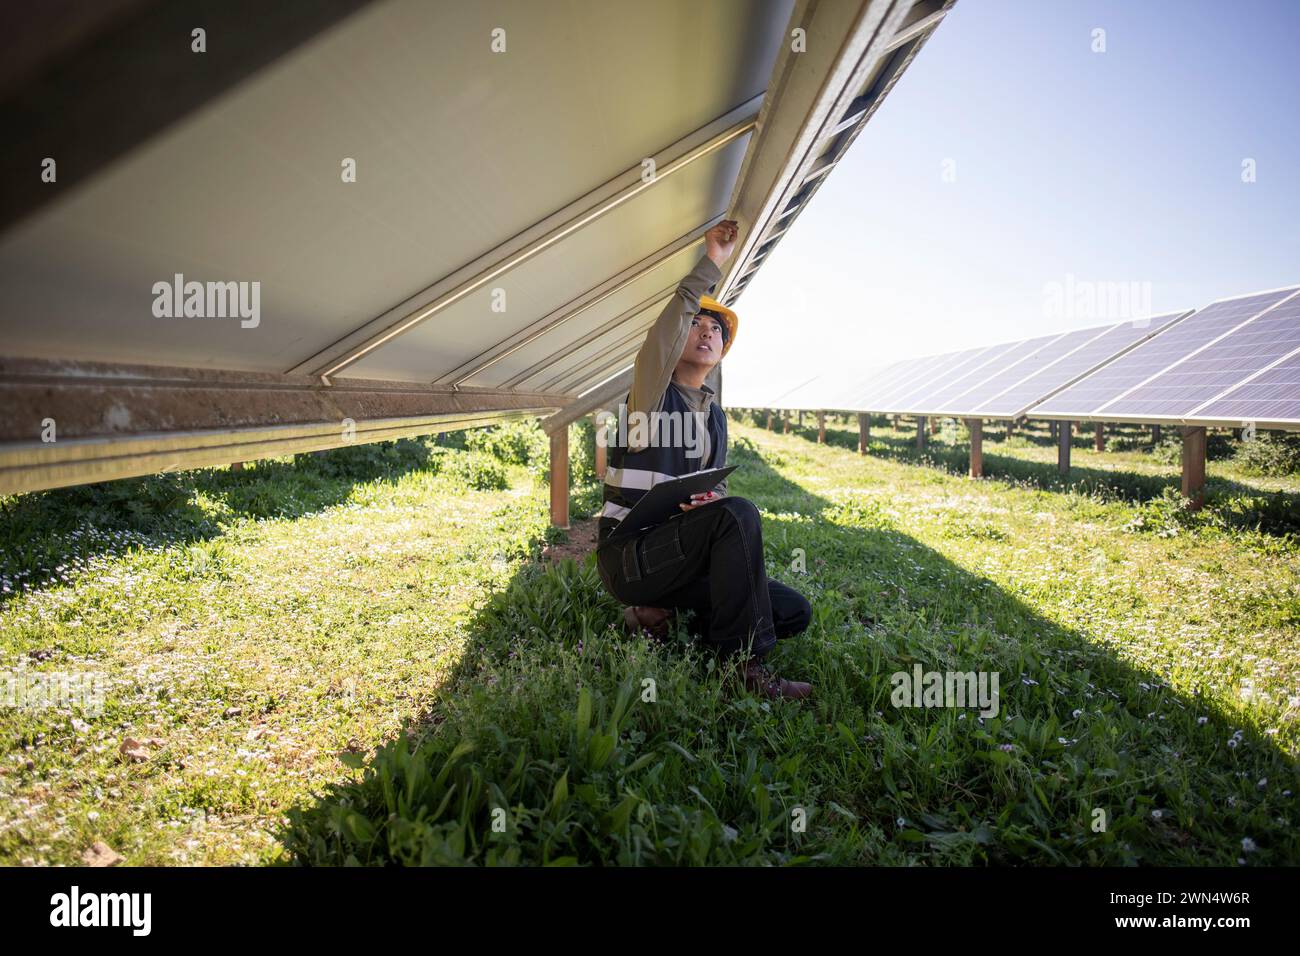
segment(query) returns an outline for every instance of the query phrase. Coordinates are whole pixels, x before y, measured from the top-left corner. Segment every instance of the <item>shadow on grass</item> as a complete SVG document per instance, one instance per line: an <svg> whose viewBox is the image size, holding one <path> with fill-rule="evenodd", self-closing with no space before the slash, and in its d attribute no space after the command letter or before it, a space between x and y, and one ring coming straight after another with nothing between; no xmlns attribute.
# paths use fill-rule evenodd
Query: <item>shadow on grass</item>
<svg viewBox="0 0 1300 956"><path fill-rule="evenodd" d="M1178 475L1146 475L1130 471L1096 468L1072 463L1068 477L1060 474L1055 462L1038 462L998 452L1000 433L985 436L983 462L984 477L1055 493L1073 493L1142 504L1168 498L1181 490ZM1207 477L1205 498L1206 514L1219 514L1225 526L1241 530L1256 530L1274 536L1300 535L1300 494L1283 491L1266 491L1242 482L1214 475ZM875 457L901 463L935 468L949 473L963 475L969 472L969 445L931 441L923 451L916 448L914 436L900 436L895 432L876 431L871 434L867 452ZM827 427L826 445L857 451L858 432ZM1072 450L1093 450L1093 436L1089 434L1072 436ZM817 429L792 427L790 433L811 442L817 441ZM1019 428L1015 435L1036 445L1035 433ZM1046 445L1055 447L1049 435Z"/></svg>
<svg viewBox="0 0 1300 956"><path fill-rule="evenodd" d="M320 511L347 500L356 485L377 480L395 481L408 472L432 467L433 448L427 442L405 439L393 442L340 448L317 454L298 454L290 460L266 460L248 464L244 469L205 469L98 483L0 498L0 605L24 591L71 578L96 556L123 552L133 547L151 548L200 542L220 535L230 520L241 518L295 518Z"/></svg>
<svg viewBox="0 0 1300 956"><path fill-rule="evenodd" d="M781 642L772 659L779 670L814 682L812 701L770 703L729 691L719 671L680 628L668 649L628 638L617 628L619 606L604 592L589 559L548 569L528 564L486 602L469 625L465 651L427 716L402 728L370 758L347 757L362 774L288 811L289 823L278 836L290 862L301 864L908 864L1233 864L1240 856L1266 865L1300 862L1285 786L1295 786L1297 766L1265 735L1239 729L1211 702L1175 693L1151 674L1121 662L1083 631L1052 622L1018 599L894 527L869 498L831 502L786 479L742 443L735 448L732 489L761 505L768 572L804 590L815 610L806 634ZM1000 713L986 721L967 708L911 709L891 705L891 673L936 670L999 672ZM804 550L808 574L787 572L798 547Z"/></svg>

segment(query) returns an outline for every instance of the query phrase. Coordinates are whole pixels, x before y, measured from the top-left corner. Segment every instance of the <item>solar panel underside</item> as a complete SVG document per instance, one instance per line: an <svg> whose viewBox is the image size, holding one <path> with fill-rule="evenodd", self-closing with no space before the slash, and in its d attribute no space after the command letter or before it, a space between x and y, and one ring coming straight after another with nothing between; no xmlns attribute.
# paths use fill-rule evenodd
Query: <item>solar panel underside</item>
<svg viewBox="0 0 1300 956"><path fill-rule="evenodd" d="M1194 416L1197 420L1214 421L1218 420L1235 423L1255 422L1300 424L1300 350L1268 370L1195 411Z"/></svg>
<svg viewBox="0 0 1300 956"><path fill-rule="evenodd" d="M1293 298L1262 314L1161 373L1135 390L1102 406L1097 412L1106 415L1185 418L1192 415L1195 409L1300 347L1300 299Z"/></svg>
<svg viewBox="0 0 1300 956"><path fill-rule="evenodd" d="M1033 408L1032 413L1048 416L1086 418L1120 396L1149 380L1181 359L1267 308L1287 297L1293 290L1281 290L1217 302L1175 324L1123 355Z"/></svg>
<svg viewBox="0 0 1300 956"><path fill-rule="evenodd" d="M974 414L983 417L1019 418L1043 396L1049 396L1146 337L1153 335L1186 313L1170 313L1148 319L1121 322L1108 327L1094 328L1071 334L1071 341L1087 332L1092 336L1069 351L1066 341L1051 352L1057 353L1057 358L989 399L974 409Z"/></svg>

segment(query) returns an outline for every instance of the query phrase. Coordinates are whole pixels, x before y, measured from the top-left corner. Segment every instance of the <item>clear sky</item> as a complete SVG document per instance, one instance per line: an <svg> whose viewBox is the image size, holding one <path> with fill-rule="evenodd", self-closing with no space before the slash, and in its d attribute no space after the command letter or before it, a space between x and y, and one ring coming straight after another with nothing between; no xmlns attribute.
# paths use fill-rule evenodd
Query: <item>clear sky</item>
<svg viewBox="0 0 1300 956"><path fill-rule="evenodd" d="M862 377L868 369L899 359L1105 323L1112 312L1086 306L1088 291L1128 293L1133 306L1158 313L1200 306L1218 298L1300 282L1300 0L960 0L739 299L741 334L725 368L725 403L760 406L815 375L824 383ZM1244 160L1253 160L1255 182L1243 182ZM1094 52L1096 29L1104 30L1105 52Z"/></svg>

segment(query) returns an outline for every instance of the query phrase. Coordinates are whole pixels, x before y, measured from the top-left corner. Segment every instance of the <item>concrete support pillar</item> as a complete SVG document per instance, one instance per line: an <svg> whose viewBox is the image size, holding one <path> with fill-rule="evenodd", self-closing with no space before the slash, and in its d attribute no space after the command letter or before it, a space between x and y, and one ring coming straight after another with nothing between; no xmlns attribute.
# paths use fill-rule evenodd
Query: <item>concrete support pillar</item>
<svg viewBox="0 0 1300 956"><path fill-rule="evenodd" d="M1049 422L1049 430L1050 438L1054 443L1057 439L1058 435L1058 421L1053 420Z"/></svg>
<svg viewBox="0 0 1300 956"><path fill-rule="evenodd" d="M1192 500L1194 509L1198 510L1203 506L1206 471L1207 433L1205 426L1182 427L1182 461L1181 492L1184 497Z"/></svg>
<svg viewBox="0 0 1300 956"><path fill-rule="evenodd" d="M1152 427L1152 440L1153 444L1159 444L1162 440L1162 428L1160 424L1154 424Z"/></svg>
<svg viewBox="0 0 1300 956"><path fill-rule="evenodd" d="M797 425L799 428L803 428L803 418L804 414L803 410L799 410L797 414Z"/></svg>
<svg viewBox="0 0 1300 956"><path fill-rule="evenodd" d="M939 428L939 419L936 417L930 419L930 434L933 435L938 434Z"/></svg>
<svg viewBox="0 0 1300 956"><path fill-rule="evenodd" d="M1068 476L1070 469L1071 442L1075 423L1071 422L1062 422L1059 430L1058 447L1058 470L1061 475Z"/></svg>
<svg viewBox="0 0 1300 956"><path fill-rule="evenodd" d="M825 411L818 411L817 416L818 434L817 441L820 445L825 443L825 435L826 431L825 420Z"/></svg>
<svg viewBox="0 0 1300 956"><path fill-rule="evenodd" d="M1094 449L1098 452L1105 452L1105 443L1104 424L1099 422L1095 426Z"/></svg>
<svg viewBox="0 0 1300 956"><path fill-rule="evenodd" d="M568 428L561 428L551 435L550 446L550 510L552 526L563 529L569 529L569 469Z"/></svg>
<svg viewBox="0 0 1300 956"><path fill-rule="evenodd" d="M783 434L788 434L790 430L790 415L788 411L783 411L781 415L783 425L782 430Z"/></svg>
<svg viewBox="0 0 1300 956"><path fill-rule="evenodd" d="M859 453L863 455L867 454L867 449L870 437L870 418L869 414L863 413L858 413L859 435Z"/></svg>
<svg viewBox="0 0 1300 956"><path fill-rule="evenodd" d="M924 450L927 444L926 427L926 416L917 416L917 423L916 446L918 450Z"/></svg>
<svg viewBox="0 0 1300 956"><path fill-rule="evenodd" d="M1005 435L1006 439L1011 439L1014 433L1015 425L1014 421L1009 420L1006 424Z"/></svg>
<svg viewBox="0 0 1300 956"><path fill-rule="evenodd" d="M771 410L768 410L766 418L766 430L773 430L773 414Z"/></svg>
<svg viewBox="0 0 1300 956"><path fill-rule="evenodd" d="M970 436L970 452L969 473L971 478L980 478L983 474L982 441L982 419L971 418L966 420Z"/></svg>

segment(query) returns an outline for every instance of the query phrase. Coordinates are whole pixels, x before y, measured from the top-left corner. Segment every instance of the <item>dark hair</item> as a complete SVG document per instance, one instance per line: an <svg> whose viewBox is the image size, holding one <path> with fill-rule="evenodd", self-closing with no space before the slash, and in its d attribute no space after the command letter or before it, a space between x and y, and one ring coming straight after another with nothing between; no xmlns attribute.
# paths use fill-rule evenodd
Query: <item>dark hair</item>
<svg viewBox="0 0 1300 956"><path fill-rule="evenodd" d="M698 309L697 315L705 315L717 320L721 328L721 333L724 343L729 342L730 330L728 324L722 314L714 310L705 308Z"/></svg>

